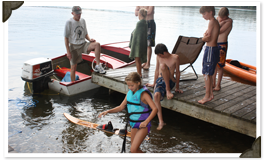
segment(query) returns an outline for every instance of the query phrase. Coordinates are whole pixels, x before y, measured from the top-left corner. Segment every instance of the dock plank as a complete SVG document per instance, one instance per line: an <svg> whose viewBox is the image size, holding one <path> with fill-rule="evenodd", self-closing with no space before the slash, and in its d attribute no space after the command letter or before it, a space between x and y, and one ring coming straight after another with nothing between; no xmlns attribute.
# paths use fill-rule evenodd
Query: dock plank
<svg viewBox="0 0 264 160"><path fill-rule="evenodd" d="M216 110L221 111L221 112L230 107L237 104L242 102L246 99L251 98L251 97L256 95L251 95L255 93L253 91L252 94L245 94L242 96L237 97L231 101L228 102L230 103L225 103L214 108Z"/></svg>
<svg viewBox="0 0 264 160"><path fill-rule="evenodd" d="M243 108L233 113L233 115L238 116L236 117L241 117L251 112L256 109L256 102L255 102L251 104L250 104Z"/></svg>
<svg viewBox="0 0 264 160"><path fill-rule="evenodd" d="M185 81L180 81L180 87L185 93L175 93L173 88L174 97L170 100L165 97L161 103L162 107L211 123L232 130L245 134L252 137L256 137L256 86L247 85L225 79L223 79L221 85L222 87L220 91L214 91L214 98L213 100L202 105L197 102L200 99L205 95L204 80L203 75L198 75L199 78L197 80ZM127 75L131 72L136 72L136 66L112 70L110 70L104 75L93 73L92 78L92 82L102 86L125 94L128 92L128 88L124 80ZM142 70L143 84L149 83L152 84L154 79L155 66L151 66L148 71ZM189 73L183 72L181 75L181 79L195 77L194 73ZM153 88L148 87L151 93L153 94Z"/></svg>
<svg viewBox="0 0 264 160"><path fill-rule="evenodd" d="M242 117L243 118L247 119L251 121L256 122L256 109L247 114Z"/></svg>

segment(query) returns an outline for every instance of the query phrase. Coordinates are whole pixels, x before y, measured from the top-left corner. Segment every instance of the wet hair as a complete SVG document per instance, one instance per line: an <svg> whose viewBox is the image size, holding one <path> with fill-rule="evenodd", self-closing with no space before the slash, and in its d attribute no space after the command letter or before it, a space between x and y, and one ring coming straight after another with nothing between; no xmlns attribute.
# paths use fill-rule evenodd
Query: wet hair
<svg viewBox="0 0 264 160"><path fill-rule="evenodd" d="M212 15L215 16L215 7L213 6L202 6L200 9L200 13L203 14L203 13L212 11Z"/></svg>
<svg viewBox="0 0 264 160"><path fill-rule="evenodd" d="M156 45L155 50L155 54L164 54L164 52L168 52L168 50L166 46L167 45L165 45L161 43L160 43Z"/></svg>
<svg viewBox="0 0 264 160"><path fill-rule="evenodd" d="M139 11L139 15L140 13L144 19L147 17L147 10L145 8L141 8Z"/></svg>
<svg viewBox="0 0 264 160"><path fill-rule="evenodd" d="M136 72L132 72L128 74L125 79L125 82L130 81L134 82L132 83L136 83L140 82L140 84L139 88L142 88L143 87L142 84L141 78L139 74Z"/></svg>
<svg viewBox="0 0 264 160"><path fill-rule="evenodd" d="M222 18L227 17L228 17L229 13L229 12L228 8L224 7L223 7L219 10L218 15L218 16Z"/></svg>

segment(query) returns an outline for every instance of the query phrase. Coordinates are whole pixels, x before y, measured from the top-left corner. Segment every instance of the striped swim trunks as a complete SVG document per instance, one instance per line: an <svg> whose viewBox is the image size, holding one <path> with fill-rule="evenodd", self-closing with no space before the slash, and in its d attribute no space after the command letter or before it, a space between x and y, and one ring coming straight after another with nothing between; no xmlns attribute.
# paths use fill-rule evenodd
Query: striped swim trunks
<svg viewBox="0 0 264 160"><path fill-rule="evenodd" d="M204 54L203 59L203 65L202 74L207 75L213 75L215 70L215 68L217 64L219 61L219 50L218 46L213 47L207 46L206 45Z"/></svg>

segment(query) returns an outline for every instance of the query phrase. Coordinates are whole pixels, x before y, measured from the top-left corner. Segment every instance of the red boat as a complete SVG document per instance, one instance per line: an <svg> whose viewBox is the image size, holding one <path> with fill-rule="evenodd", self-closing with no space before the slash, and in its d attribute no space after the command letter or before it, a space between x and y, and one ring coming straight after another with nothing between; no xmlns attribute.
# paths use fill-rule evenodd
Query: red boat
<svg viewBox="0 0 264 160"><path fill-rule="evenodd" d="M95 57L94 51L89 54L82 54L83 61L78 64L77 69L76 75L78 75L79 79L73 82L63 82L61 81L68 72L70 72L70 63L68 59L66 54L51 59L45 58L40 58L34 59L24 62L24 65L22 69L22 74L21 78L28 83L32 83L33 87L33 92L40 92L46 89L50 89L56 92L70 96L90 90L99 87L99 86L91 82L91 77L95 63L94 61ZM129 42L130 41L124 42L106 44L101 46L101 51L100 62L107 72L107 70L122 68L133 64L136 62L128 57L130 53Z"/></svg>

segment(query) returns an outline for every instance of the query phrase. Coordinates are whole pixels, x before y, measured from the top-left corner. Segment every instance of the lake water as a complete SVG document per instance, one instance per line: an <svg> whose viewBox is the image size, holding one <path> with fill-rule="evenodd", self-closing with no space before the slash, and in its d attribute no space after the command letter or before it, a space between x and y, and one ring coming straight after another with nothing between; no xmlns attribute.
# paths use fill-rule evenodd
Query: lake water
<svg viewBox="0 0 264 160"><path fill-rule="evenodd" d="M8 22L8 123L8 144L20 153L120 153L122 146L123 138L115 135L109 135L103 132L72 124L63 116L64 112L81 119L95 123L104 124L111 120L115 128L124 128L126 121L125 112L110 114L103 118L97 118L98 114L103 111L114 107L120 104L124 98L123 94L115 93L109 96L108 89L102 88L69 97L46 91L38 95L31 95L25 82L20 78L22 65L27 60L40 57L52 58L66 53L63 36L65 23L71 16L71 7L33 7L23 6L13 12ZM149 140L142 143L141 149L148 153L241 153L250 148L255 138L253 138L165 109L163 109L164 119L167 124L161 132L156 130L159 121L156 116L152 122L152 129ZM115 42L128 41L138 19L134 14L135 6L125 6L123 7L83 7L82 17L86 20L89 36L102 44ZM202 37L208 25L208 21L204 20L199 12L199 7L155 7L155 19L157 27L156 34L156 43L165 43L171 53L179 35L197 37ZM256 11L246 10L230 9L230 17L234 19L233 29L229 37L229 45L227 58L234 59L256 66ZM202 74L202 52L194 64L197 73ZM235 79L230 75L225 73L224 78L229 79ZM130 138L127 138L127 152L130 147ZM155 57L153 53L151 63L155 64ZM215 8L217 14L219 8Z"/></svg>

